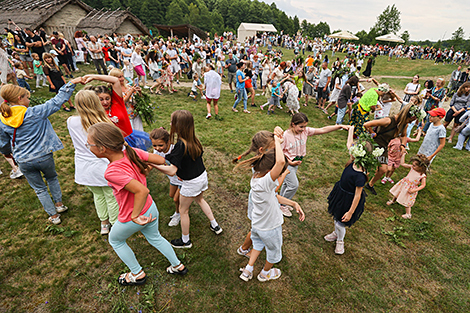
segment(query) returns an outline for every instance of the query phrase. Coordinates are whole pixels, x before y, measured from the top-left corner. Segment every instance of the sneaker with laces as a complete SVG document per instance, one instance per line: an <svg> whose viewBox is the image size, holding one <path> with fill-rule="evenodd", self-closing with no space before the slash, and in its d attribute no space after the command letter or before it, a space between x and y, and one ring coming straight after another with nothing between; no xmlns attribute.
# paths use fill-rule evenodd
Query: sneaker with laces
<svg viewBox="0 0 470 313"><path fill-rule="evenodd" d="M100 234L103 235L109 234L111 225L109 224L101 224L101 229Z"/></svg>
<svg viewBox="0 0 470 313"><path fill-rule="evenodd" d="M10 174L10 178L12 179L16 179L22 176L23 176L23 174L19 168L18 167L16 171L14 171L12 170Z"/></svg>
<svg viewBox="0 0 470 313"><path fill-rule="evenodd" d="M388 181L389 182L392 184L394 184L394 182L389 176Z"/></svg>
<svg viewBox="0 0 470 313"><path fill-rule="evenodd" d="M212 230L215 234L219 235L223 231L221 227L218 224L216 227L212 227L212 225L210 225L211 232Z"/></svg>
<svg viewBox="0 0 470 313"><path fill-rule="evenodd" d="M267 275L265 276L260 273L257 277L257 279L261 282L266 282L266 281L278 279L281 275L282 274L280 270L276 268L271 268L271 269Z"/></svg>
<svg viewBox="0 0 470 313"><path fill-rule="evenodd" d="M329 242L332 242L337 240L337 235L335 231L333 231L333 232L324 236L324 239Z"/></svg>
<svg viewBox="0 0 470 313"><path fill-rule="evenodd" d="M190 240L187 242L183 242L182 238L178 238L178 239L171 240L170 242L172 246L172 247L177 248L191 248L192 246L192 244Z"/></svg>
<svg viewBox="0 0 470 313"><path fill-rule="evenodd" d="M337 240L336 242L335 253L336 254L340 255L344 254L344 241Z"/></svg>
<svg viewBox="0 0 470 313"><path fill-rule="evenodd" d="M54 218L53 219L51 215L48 219L48 221L55 225L57 225L61 223L60 214L58 214L58 216Z"/></svg>
<svg viewBox="0 0 470 313"><path fill-rule="evenodd" d="M176 226L179 224L181 218L179 214L174 214L171 218L171 219L168 225L169 226L171 227Z"/></svg>
<svg viewBox="0 0 470 313"><path fill-rule="evenodd" d="M287 206L281 204L280 206L280 210L281 210L283 215L286 217L292 217L292 213Z"/></svg>
<svg viewBox="0 0 470 313"><path fill-rule="evenodd" d="M238 112L238 110L234 108L232 108L232 111L236 113Z"/></svg>
<svg viewBox="0 0 470 313"><path fill-rule="evenodd" d="M60 206L56 206L56 212L60 213L64 212L68 210L68 207L64 206L66 205L62 205Z"/></svg>
<svg viewBox="0 0 470 313"><path fill-rule="evenodd" d="M247 250L243 250L241 245L237 250L237 253L242 256L249 257L247 258L251 257L248 255L251 250L250 248Z"/></svg>
<svg viewBox="0 0 470 313"><path fill-rule="evenodd" d="M253 273L249 271L244 268L240 268L241 273L242 272L240 276L239 275L240 279L241 279L247 282L253 278Z"/></svg>

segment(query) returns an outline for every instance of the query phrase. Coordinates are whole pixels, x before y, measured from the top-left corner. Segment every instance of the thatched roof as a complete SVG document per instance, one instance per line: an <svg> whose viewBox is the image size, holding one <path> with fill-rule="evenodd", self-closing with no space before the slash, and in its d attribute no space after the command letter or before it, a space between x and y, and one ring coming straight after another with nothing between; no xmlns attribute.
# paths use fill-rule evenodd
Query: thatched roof
<svg viewBox="0 0 470 313"><path fill-rule="evenodd" d="M101 10L94 9L89 12L87 16L82 19L78 24L76 28L78 30L85 30L89 35L106 34L111 34L117 30L126 19L133 23L141 32L141 33L146 35L150 35L150 30L142 23L143 22L128 10L129 9L124 10L120 9L112 10L101 9Z"/></svg>
<svg viewBox="0 0 470 313"><path fill-rule="evenodd" d="M3 32L3 27L7 27L9 19L13 20L20 28L26 28L37 29L38 27L68 4L76 4L88 12L94 9L93 8L78 0L5 0L0 3L0 24L2 25L1 32Z"/></svg>
<svg viewBox="0 0 470 313"><path fill-rule="evenodd" d="M161 35L165 36L169 36L172 33L180 38L192 37L191 33L192 34L195 34L203 40L205 40L207 36L206 32L195 26L189 24L173 25L164 25L156 24L158 25L153 25L157 28Z"/></svg>

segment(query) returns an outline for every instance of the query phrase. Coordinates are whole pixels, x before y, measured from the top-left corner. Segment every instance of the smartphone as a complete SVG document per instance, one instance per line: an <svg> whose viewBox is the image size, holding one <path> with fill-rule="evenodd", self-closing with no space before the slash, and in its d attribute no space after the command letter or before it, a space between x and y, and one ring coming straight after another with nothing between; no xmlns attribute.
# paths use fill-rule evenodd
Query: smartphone
<svg viewBox="0 0 470 313"><path fill-rule="evenodd" d="M139 80L140 79L136 78L134 80L134 86L138 86Z"/></svg>

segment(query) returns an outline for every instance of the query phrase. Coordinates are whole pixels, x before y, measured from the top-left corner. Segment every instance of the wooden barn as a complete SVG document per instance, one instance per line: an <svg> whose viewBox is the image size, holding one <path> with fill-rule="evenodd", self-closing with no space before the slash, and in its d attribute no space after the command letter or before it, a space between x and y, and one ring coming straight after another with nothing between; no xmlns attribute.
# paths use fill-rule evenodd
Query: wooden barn
<svg viewBox="0 0 470 313"><path fill-rule="evenodd" d="M172 37L176 35L180 38L188 38L193 39L193 34L204 40L208 37L206 32L194 26L189 24L173 25L162 25L158 24L153 27L157 28L160 34L165 37L170 36Z"/></svg>
<svg viewBox="0 0 470 313"><path fill-rule="evenodd" d="M110 35L115 32L119 35L123 35L130 34L134 36L137 35L150 35L149 29L143 24L141 20L129 11L128 9L124 10L120 9L114 10L99 10L93 9L82 19L80 21L76 27L79 30L85 30L90 35L106 34Z"/></svg>

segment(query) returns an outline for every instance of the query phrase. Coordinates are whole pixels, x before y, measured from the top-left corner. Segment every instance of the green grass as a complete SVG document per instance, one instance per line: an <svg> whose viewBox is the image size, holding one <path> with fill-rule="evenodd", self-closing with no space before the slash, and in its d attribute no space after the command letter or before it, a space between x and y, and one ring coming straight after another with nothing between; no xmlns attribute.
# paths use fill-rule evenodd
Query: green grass
<svg viewBox="0 0 470 313"><path fill-rule="evenodd" d="M466 312L470 306L470 288L468 251L470 222L468 205L470 181L468 177L468 151L455 151L449 143L435 160L425 189L420 192L413 210L413 220L404 221L399 217L405 210L400 205L386 206L389 186L377 185L378 196L367 196L365 214L346 234L346 253L341 256L334 255L334 245L321 238L332 230L332 220L326 211L326 196L340 176L348 157L345 145L347 132L340 131L310 138L307 145L307 156L299 170L300 189L294 199L300 203L306 214L306 221L299 222L296 215L284 223L283 259L277 266L284 272L279 280L262 284L255 279L247 283L240 281L238 269L247 263L247 259L237 255L236 250L251 227L245 213L251 171L234 170L230 160L248 148L251 137L259 130L271 130L277 125L287 129L290 118L282 112L269 117L257 108L250 114L232 113L233 95L228 91L223 91L219 104L223 121L205 120L205 102L188 100L186 89L176 94L150 98L157 104L157 122L145 127L146 131L162 126L169 127L170 115L176 109L188 109L194 114L197 134L204 147L204 158L209 176L209 190L204 194L224 232L216 237L209 229L207 219L197 206L191 206L191 237L194 245L192 249L176 252L190 270L186 277L171 277L164 272L168 261L138 233L127 240L150 279L144 286L122 288L116 283L117 275L128 270L115 254L104 236L99 235L99 223L90 193L85 187L74 184L73 148L66 127L66 119L72 114L60 111L49 118L66 148L55 153L56 166L66 205L71 209L63 215L63 223L57 227L48 227L46 215L33 191L24 179L11 181L5 174L10 168L4 159L0 159L0 167L4 173L0 178L0 254L0 312L139 312L199 312L203 311L246 312ZM175 204L168 196L168 179L155 170L148 177L149 190L160 211L160 231L165 238L172 239L180 235L180 229L166 226ZM331 123L320 111L311 106L300 109L309 116L311 127L321 127ZM435 76L431 70L443 70L443 65L427 67L418 61L402 60L416 65L413 71L423 67L422 76ZM379 59L372 74L383 73L382 66L395 66ZM265 256L263 252L255 266L255 275L260 271ZM403 88L407 80L393 79L392 86ZM406 169L398 169L394 177L396 181L406 175ZM420 148L417 142L411 145L411 155ZM40 90L37 95L51 97L47 91ZM256 97L256 104L263 104L265 97ZM92 67L82 66L85 72L92 72ZM410 75L401 68L399 75Z"/></svg>

